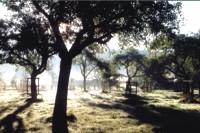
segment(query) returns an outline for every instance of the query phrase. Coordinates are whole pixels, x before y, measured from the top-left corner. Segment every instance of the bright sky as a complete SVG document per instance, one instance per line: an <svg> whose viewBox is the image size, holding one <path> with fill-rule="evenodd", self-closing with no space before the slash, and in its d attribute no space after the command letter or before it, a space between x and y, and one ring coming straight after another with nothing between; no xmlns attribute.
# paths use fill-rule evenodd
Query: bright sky
<svg viewBox="0 0 200 133"><path fill-rule="evenodd" d="M182 9L182 13L185 19L184 21L184 25L181 26L180 32L183 33L188 34L192 32L197 33L200 28L200 15L199 17L200 9L200 1L182 1L183 5ZM14 76L15 70L11 66L9 70L8 67L10 66L6 65L1 65L0 68L0 72L3 72L6 79L6 80L10 79ZM81 78L77 78L77 75L80 75L80 73L74 70L77 70L77 66L76 68L73 68L71 73L71 77L75 79L83 79L79 76ZM55 60L57 61L54 61L54 70L58 75L59 69L59 60ZM0 18L7 14L6 10L2 7L0 5ZM117 39L115 38L111 40L109 44L110 47L115 47L117 42ZM40 76L42 81L47 81L46 78L49 75L46 73L45 73ZM143 47L140 47L140 49L143 49ZM44 76L45 78L43 78Z"/></svg>
<svg viewBox="0 0 200 133"><path fill-rule="evenodd" d="M181 25L181 30L180 28L181 33L188 33L192 32L197 33L200 28L200 15L199 17L200 9L200 1L182 1L183 5L182 10L183 15L185 19L184 23L185 23L182 27Z"/></svg>

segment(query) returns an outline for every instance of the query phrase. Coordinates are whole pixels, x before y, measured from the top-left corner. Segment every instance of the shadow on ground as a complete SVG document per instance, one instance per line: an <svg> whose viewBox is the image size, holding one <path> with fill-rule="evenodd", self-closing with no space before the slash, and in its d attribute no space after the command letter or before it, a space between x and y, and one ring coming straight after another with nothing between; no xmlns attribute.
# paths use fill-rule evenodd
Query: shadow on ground
<svg viewBox="0 0 200 133"><path fill-rule="evenodd" d="M148 105L148 99L135 95L125 95L126 99L125 100L117 101L113 104L112 105L108 104L98 103L89 103L90 106L95 106L101 108L108 109L112 109L123 110L123 111L128 113L130 115L126 118L136 119L138 120L140 124L150 124L154 126L153 132L158 133L180 133L178 132L185 133L190 133L188 132L194 133L200 131L200 125L199 127L200 119L200 112L194 111L187 111L179 110L174 108L158 106L150 105Z"/></svg>
<svg viewBox="0 0 200 133"><path fill-rule="evenodd" d="M21 106L16 109L13 113L8 115L0 120L0 128L2 133L24 133L25 131L24 123L22 118L18 116L18 114L30 107L33 102L29 100L25 100L24 105Z"/></svg>

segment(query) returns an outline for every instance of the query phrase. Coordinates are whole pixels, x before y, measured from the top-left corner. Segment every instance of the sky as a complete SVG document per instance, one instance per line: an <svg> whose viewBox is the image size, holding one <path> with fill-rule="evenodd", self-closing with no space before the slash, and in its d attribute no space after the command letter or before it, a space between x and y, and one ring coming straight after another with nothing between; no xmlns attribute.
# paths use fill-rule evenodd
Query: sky
<svg viewBox="0 0 200 133"><path fill-rule="evenodd" d="M182 24L180 29L180 33L189 34L193 32L194 33L198 32L198 31L200 28L200 15L199 17L200 9L200 1L182 1L183 6L182 7L182 12L184 19L183 24ZM4 74L3 75L6 81L10 81L15 74L17 74L15 70L15 67L8 65L1 65L0 68L0 72ZM71 73L71 78L78 79L82 79L82 78L79 71L76 70L78 69L77 67L73 67ZM43 74L39 76L42 83L43 81L46 85L51 79L50 76L48 72L44 72ZM53 70L58 76L59 72L59 59L57 58L55 58L53 62L54 67ZM118 42L118 41L115 37L113 40L112 38L108 44L109 46L114 48ZM0 5L0 18L7 14L6 10L2 7ZM139 49L141 50L145 48L142 46L137 49Z"/></svg>
<svg viewBox="0 0 200 133"><path fill-rule="evenodd" d="M188 33L188 34L192 32L197 33L200 28L200 15L199 17L200 9L200 1L182 1L183 5L182 9L182 13L185 19L184 21L184 25L181 26L180 31L182 33Z"/></svg>

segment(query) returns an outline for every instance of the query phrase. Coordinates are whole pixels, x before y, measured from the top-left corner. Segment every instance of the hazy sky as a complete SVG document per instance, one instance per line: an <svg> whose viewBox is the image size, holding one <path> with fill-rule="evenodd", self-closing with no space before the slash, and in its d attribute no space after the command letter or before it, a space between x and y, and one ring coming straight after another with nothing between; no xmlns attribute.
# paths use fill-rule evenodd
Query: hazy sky
<svg viewBox="0 0 200 133"><path fill-rule="evenodd" d="M200 28L200 15L199 17L200 9L200 1L182 1L183 5L182 9L182 13L185 19L184 20L184 25L181 26L180 32L182 33L186 33L188 34L192 32L198 32L198 31ZM0 72L3 72L4 74L4 76L7 80L12 78L14 75L15 71L14 67L7 65L1 65L0 68ZM71 73L71 77L75 79L81 79L80 74L79 72L75 71L76 69L77 71L77 67L75 68L73 68ZM59 69L59 59L56 59L54 62L54 70L58 75ZM1 18L6 14L7 14L6 10L2 7L0 5L0 18ZM48 73L45 73L40 76L41 81L47 81ZM111 46L113 46L117 43L116 39L112 39L109 44Z"/></svg>
<svg viewBox="0 0 200 133"><path fill-rule="evenodd" d="M182 1L183 5L182 9L183 17L185 18L184 23L186 23L182 26L181 27L180 31L182 32L180 33L187 33L194 32L194 33L198 32L198 31L200 28L200 15L199 17L200 9L200 1Z"/></svg>

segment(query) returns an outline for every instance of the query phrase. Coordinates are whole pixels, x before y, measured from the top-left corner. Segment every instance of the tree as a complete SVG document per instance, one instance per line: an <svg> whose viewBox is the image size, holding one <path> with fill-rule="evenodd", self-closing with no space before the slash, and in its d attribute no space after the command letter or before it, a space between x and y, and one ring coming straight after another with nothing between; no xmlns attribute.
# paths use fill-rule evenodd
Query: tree
<svg viewBox="0 0 200 133"><path fill-rule="evenodd" d="M116 73L116 68L112 62L110 62L110 60L105 59L95 56L95 54L100 53L103 51L105 52L106 49L102 49L102 46L101 48L100 46L101 50L97 49L95 46L97 45L93 45L94 47L89 47L89 49L87 50L85 50L85 52L87 56L89 61L94 63L94 69L99 72L99 77L100 75L102 82L101 80L102 87L103 85L102 90L102 92L107 92L107 88L108 89L110 90L112 86L114 86L116 83L116 79L118 75Z"/></svg>
<svg viewBox="0 0 200 133"><path fill-rule="evenodd" d="M167 69L170 68L170 59L172 54L173 56L173 51L172 44L174 40L174 38L170 37L165 34L161 34L157 36L156 36L152 42L148 42L147 44L148 44L147 46L149 54L149 58L145 60L144 71L145 75L154 81L161 83L166 82L167 80L167 75L170 74L170 71Z"/></svg>
<svg viewBox="0 0 200 133"><path fill-rule="evenodd" d="M104 86L102 89L102 92L107 92L107 89L109 89L111 93L111 87L115 86L115 88L118 82L117 79L119 76L117 73L117 70L113 63L108 61L104 61L103 64L104 62L104 66L99 66L103 68L101 68L102 80L103 80L102 83Z"/></svg>
<svg viewBox="0 0 200 133"><path fill-rule="evenodd" d="M42 23L39 19L26 15L22 16L24 17L23 21L19 24L15 24L11 21L12 22L8 22L4 21L5 23L1 25L1 36L0 47L2 52L1 53L2 60L6 63L17 65L25 67L26 71L30 73L31 79L31 97L32 101L36 101L37 99L36 77L43 72L46 68L48 59L54 55L56 53L51 47L49 34L45 31L45 24Z"/></svg>
<svg viewBox="0 0 200 133"><path fill-rule="evenodd" d="M153 61L150 63L152 63L148 68L151 72L152 75L154 71L154 78L156 72L158 77L160 79L167 79L166 74L173 73L176 77L177 78L184 80L190 80L197 75L195 73L199 71L200 63L199 56L200 56L198 51L200 50L199 43L199 35L197 34L192 36L182 35L178 35L173 38L169 38L168 36L162 35L158 36L149 46L151 51L154 51L154 59L150 60ZM189 100L193 99L193 91L192 89L190 93L190 86L188 82L185 83L185 87L186 86L183 92L185 94L190 95L191 92L191 99Z"/></svg>
<svg viewBox="0 0 200 133"><path fill-rule="evenodd" d="M11 81L11 85L13 89L14 87L17 91L18 89L17 82L16 78L16 74L15 77L14 75Z"/></svg>
<svg viewBox="0 0 200 133"><path fill-rule="evenodd" d="M100 89L100 84L101 74L101 70L100 72L99 68L96 67L93 72L92 74L94 75L92 75L93 79L97 80L96 81L97 88ZM94 88L95 88L95 87L94 86Z"/></svg>
<svg viewBox="0 0 200 133"><path fill-rule="evenodd" d="M53 115L53 124L52 128L53 132L68 132L66 124L66 120L67 98L69 77L73 58L81 53L84 48L95 43L104 44L111 39L113 34L120 32L132 32L136 35L140 35L143 36L150 32L155 34L159 32L173 32L177 25L178 24L176 20L179 10L180 4L173 5L165 1L155 1L157 2L150 1L146 2L142 1L124 2L80 2L76 1L64 2L66 1L51 2L41 1L43 2L35 1L31 2L15 2L11 3L15 8L19 9L24 7L20 5L28 4L36 6L31 9L41 13L39 17L48 22L52 31L52 35L55 40L56 44L54 48L58 53L61 60L60 65L60 70L57 91ZM65 30L65 34L62 34L59 29L59 28L62 23L66 26ZM68 45L66 42L67 39Z"/></svg>
<svg viewBox="0 0 200 133"><path fill-rule="evenodd" d="M95 69L96 65L93 61L92 63L92 60L88 59L90 58L88 53L86 50L83 50L81 54L74 59L73 62L74 64L79 66L81 71L81 75L83 76L83 88L85 92L87 91L86 86L86 82L87 78L94 69Z"/></svg>
<svg viewBox="0 0 200 133"><path fill-rule="evenodd" d="M193 79L194 81L198 79L194 79L195 75L200 69L200 58L199 60L200 54L199 55L200 46L199 42L200 40L199 35L188 36L184 35L179 35L175 40L172 46L174 50L174 55L172 59L171 60L173 64L171 64L175 67L172 67L171 71L175 73L176 76L181 78L184 80L189 80ZM186 87L183 93L191 96L189 100L193 100L193 87L191 91L190 92L190 87L189 83L185 83L186 85ZM188 100L187 98L186 100Z"/></svg>
<svg viewBox="0 0 200 133"><path fill-rule="evenodd" d="M127 85L126 89L127 91L131 88L128 88L128 85L129 87L132 80L134 76L135 78L140 70L141 72L143 64L144 56L140 54L139 53L137 50L132 48L132 49L127 50L123 53L118 54L114 56L113 62L117 65L119 69L124 69L126 72L126 76L124 76L128 78L127 81Z"/></svg>
<svg viewBox="0 0 200 133"><path fill-rule="evenodd" d="M0 74L0 90L6 90L6 84L3 78L3 75L1 71Z"/></svg>
<svg viewBox="0 0 200 133"><path fill-rule="evenodd" d="M53 91L53 88L55 88L57 81L57 74L53 71L54 65L52 62L51 60L51 62L49 61L48 65L47 63L47 68L45 69L49 72L48 73L51 77L51 88Z"/></svg>

